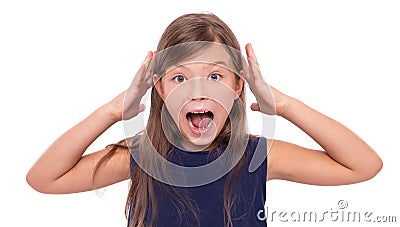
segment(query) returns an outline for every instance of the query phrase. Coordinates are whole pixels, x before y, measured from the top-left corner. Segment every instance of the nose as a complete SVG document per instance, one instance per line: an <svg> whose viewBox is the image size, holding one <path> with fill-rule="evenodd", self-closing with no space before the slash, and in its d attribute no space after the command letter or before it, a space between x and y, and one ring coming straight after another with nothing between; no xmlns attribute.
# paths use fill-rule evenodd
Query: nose
<svg viewBox="0 0 400 227"><path fill-rule="evenodd" d="M194 80L190 81L190 85L191 99L194 100L204 100L208 98L206 94L206 89L207 89L205 85L206 85L202 79L192 79Z"/></svg>

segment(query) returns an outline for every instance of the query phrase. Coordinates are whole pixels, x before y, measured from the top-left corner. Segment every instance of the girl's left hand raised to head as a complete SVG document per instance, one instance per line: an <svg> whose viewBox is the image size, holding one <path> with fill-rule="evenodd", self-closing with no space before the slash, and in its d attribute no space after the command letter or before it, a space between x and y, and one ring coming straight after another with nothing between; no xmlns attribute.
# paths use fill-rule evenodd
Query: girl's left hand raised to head
<svg viewBox="0 0 400 227"><path fill-rule="evenodd" d="M259 111L265 114L272 115L277 115L281 116L285 114L285 110L291 99L291 97L282 93L273 87L265 83L260 72L258 62L251 44L247 44L245 47L246 53L248 60L249 68L248 73L244 72L244 78L247 82L251 91L255 96L257 103L252 103L250 108L254 111Z"/></svg>
<svg viewBox="0 0 400 227"><path fill-rule="evenodd" d="M268 179L279 179L292 181L302 183L318 185L338 185L349 184L364 181L373 177L379 172L382 167L382 161L373 149L359 137L345 126L331 118L315 110L293 97L287 96L264 82L258 67L258 63L251 45L247 44L245 49L248 59L249 69L244 71L243 75L249 86L258 101L250 106L253 111L259 111L265 114L275 114L284 118L292 123L308 135L321 146L322 150L309 149L283 141L269 139L269 144L273 144L268 155Z"/></svg>

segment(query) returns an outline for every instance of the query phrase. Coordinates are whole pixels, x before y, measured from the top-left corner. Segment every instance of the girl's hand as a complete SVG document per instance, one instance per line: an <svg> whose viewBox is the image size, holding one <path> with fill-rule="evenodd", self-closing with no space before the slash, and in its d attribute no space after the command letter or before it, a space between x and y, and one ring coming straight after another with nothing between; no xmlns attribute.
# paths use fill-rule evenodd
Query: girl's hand
<svg viewBox="0 0 400 227"><path fill-rule="evenodd" d="M149 52L129 88L109 102L99 108L87 117L60 136L44 153L31 168L26 177L28 183L36 190L43 193L50 193L54 194L67 193L73 193L92 190L110 185L130 178L129 170L130 168L130 152L126 149L119 149L110 156L110 147L87 155L83 155L90 145L113 124L123 119L129 119L135 116L139 113L144 110L144 105L140 103L142 97L152 85L152 70L149 63L153 55L153 52ZM98 165L106 157L107 159L107 165Z"/></svg>
<svg viewBox="0 0 400 227"><path fill-rule="evenodd" d="M254 111L259 111L265 114L272 115L276 115L283 116L288 105L291 99L292 98L282 93L273 87L265 83L260 72L258 62L253 50L251 44L247 44L245 47L248 60L250 74L245 73L244 77L249 85L250 89L256 97L257 103L252 103L250 108Z"/></svg>
<svg viewBox="0 0 400 227"><path fill-rule="evenodd" d="M146 57L129 88L125 91L120 94L104 106L107 110L111 117L114 121L127 120L134 117L145 109L144 104L140 103L141 99L149 88L152 87L152 75L151 70L149 70L150 61L153 56L153 52L149 51Z"/></svg>
<svg viewBox="0 0 400 227"><path fill-rule="evenodd" d="M338 122L309 107L300 101L284 94L272 87L267 85L263 80L258 68L258 63L251 45L247 43L246 48L246 52L248 59L250 73L245 74L244 76L256 98L258 102L251 105L252 111L259 111L266 114L275 114L283 117L295 125L309 136L320 145L323 151L319 151L314 149L310 149L286 142L277 140L270 140L267 144L274 144L270 148L268 155L268 179L279 179L302 183L318 185L338 185L349 184L364 181L373 177L379 172L382 167L382 161L373 149L354 133Z"/></svg>

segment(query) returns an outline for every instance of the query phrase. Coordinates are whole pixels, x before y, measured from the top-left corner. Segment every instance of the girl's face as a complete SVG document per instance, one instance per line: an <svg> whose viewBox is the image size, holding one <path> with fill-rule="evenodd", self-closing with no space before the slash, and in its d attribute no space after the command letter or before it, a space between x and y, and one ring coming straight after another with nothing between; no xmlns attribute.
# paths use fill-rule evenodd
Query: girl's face
<svg viewBox="0 0 400 227"><path fill-rule="evenodd" d="M234 100L238 98L243 88L243 80L238 78L232 71L226 68L230 66L226 52L213 51L213 56L217 56L216 60L212 62L195 62L183 63L170 67L164 75L155 84L156 89L163 100L168 111L174 120L184 138L182 139L181 144L185 149L192 150L202 150L208 147L221 131L232 108Z"/></svg>

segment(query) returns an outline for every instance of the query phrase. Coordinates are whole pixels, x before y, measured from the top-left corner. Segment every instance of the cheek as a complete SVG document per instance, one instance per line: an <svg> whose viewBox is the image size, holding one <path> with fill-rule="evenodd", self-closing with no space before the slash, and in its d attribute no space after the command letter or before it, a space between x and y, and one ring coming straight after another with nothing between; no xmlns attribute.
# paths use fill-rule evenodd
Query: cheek
<svg viewBox="0 0 400 227"><path fill-rule="evenodd" d="M223 126L227 119L229 114L228 114L227 110L223 107L219 107L217 111L218 111L218 113L215 118L218 122L221 127Z"/></svg>
<svg viewBox="0 0 400 227"><path fill-rule="evenodd" d="M190 94L190 88L187 86L182 85L178 86L169 86L167 85L165 90L164 97L164 106L161 108L167 108L168 111L176 123L178 123L181 111L183 107L187 102L189 99L188 94Z"/></svg>

